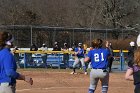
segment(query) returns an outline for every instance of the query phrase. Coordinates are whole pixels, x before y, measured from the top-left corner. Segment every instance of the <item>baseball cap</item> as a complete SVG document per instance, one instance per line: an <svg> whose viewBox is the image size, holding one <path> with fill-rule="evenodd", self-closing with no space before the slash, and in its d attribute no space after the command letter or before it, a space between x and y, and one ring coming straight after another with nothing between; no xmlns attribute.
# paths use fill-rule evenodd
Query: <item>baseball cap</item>
<svg viewBox="0 0 140 93"><path fill-rule="evenodd" d="M45 45L45 43L41 44L44 45Z"/></svg>
<svg viewBox="0 0 140 93"><path fill-rule="evenodd" d="M67 45L67 43L64 43L64 45Z"/></svg>
<svg viewBox="0 0 140 93"><path fill-rule="evenodd" d="M58 44L58 42L53 43L56 44Z"/></svg>
<svg viewBox="0 0 140 93"><path fill-rule="evenodd" d="M82 46L82 43L78 43L78 46Z"/></svg>
<svg viewBox="0 0 140 93"><path fill-rule="evenodd" d="M140 47L140 33L137 38L137 46Z"/></svg>
<svg viewBox="0 0 140 93"><path fill-rule="evenodd" d="M135 44L132 40L130 43L130 46L135 46Z"/></svg>

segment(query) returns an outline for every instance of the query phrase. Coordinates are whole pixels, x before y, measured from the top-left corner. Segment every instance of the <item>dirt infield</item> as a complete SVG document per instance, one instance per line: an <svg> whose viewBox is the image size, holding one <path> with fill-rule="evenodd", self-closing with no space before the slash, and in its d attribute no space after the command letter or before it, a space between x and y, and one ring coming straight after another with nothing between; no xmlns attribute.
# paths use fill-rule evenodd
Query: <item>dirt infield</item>
<svg viewBox="0 0 140 93"><path fill-rule="evenodd" d="M87 92L89 85L89 75L83 75L79 69L79 73L77 75L73 75L69 74L71 70L48 69L44 70L45 69L28 69L26 70L20 69L19 72L24 74L32 76L34 81L34 85L30 86L30 85L23 81L17 81L17 93L87 93ZM134 85L133 87L133 82L128 81L124 80L124 74L126 73L122 73L114 72L115 73L111 73L110 76L109 92L107 93L133 93ZM98 85L97 89L95 93L101 93L101 87L99 82Z"/></svg>

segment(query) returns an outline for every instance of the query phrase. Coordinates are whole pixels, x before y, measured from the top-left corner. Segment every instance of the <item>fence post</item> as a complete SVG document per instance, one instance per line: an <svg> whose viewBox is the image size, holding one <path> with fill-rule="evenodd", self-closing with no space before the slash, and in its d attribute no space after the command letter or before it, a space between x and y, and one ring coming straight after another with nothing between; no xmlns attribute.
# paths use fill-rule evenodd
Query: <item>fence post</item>
<svg viewBox="0 0 140 93"><path fill-rule="evenodd" d="M26 53L24 53L24 68L26 68Z"/></svg>
<svg viewBox="0 0 140 93"><path fill-rule="evenodd" d="M60 60L61 56L60 58L60 53L58 53L59 63L58 61L59 67L60 70L60 66L61 62L60 64L61 61Z"/></svg>
<svg viewBox="0 0 140 93"><path fill-rule="evenodd" d="M124 69L124 55L122 50L120 50L120 66L122 72Z"/></svg>

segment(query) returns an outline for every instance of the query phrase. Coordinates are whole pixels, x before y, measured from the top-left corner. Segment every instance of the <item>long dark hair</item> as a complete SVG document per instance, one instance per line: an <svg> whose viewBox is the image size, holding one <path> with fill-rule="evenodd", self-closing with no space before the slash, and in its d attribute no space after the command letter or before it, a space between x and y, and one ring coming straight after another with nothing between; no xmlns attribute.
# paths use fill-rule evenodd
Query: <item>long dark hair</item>
<svg viewBox="0 0 140 93"><path fill-rule="evenodd" d="M8 32L0 31L0 48L2 48L6 46L6 41L10 41L8 40L12 39L12 35Z"/></svg>

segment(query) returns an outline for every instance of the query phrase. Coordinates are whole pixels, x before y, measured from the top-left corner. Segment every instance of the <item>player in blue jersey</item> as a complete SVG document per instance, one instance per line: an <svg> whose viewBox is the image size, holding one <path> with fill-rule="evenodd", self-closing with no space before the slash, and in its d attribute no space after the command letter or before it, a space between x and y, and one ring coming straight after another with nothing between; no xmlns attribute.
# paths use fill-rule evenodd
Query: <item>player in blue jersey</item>
<svg viewBox="0 0 140 93"><path fill-rule="evenodd" d="M108 67L108 58L110 54L109 50L105 48L102 48L103 41L100 39L95 39L94 41L93 39L92 46L94 49L89 51L87 56L84 61L87 62L90 60L91 60L91 69L92 67L90 74L90 86L88 92L89 93L94 93L94 92L96 89L97 84L99 80L101 81L102 89L102 93L107 93L108 89L109 77L109 73L107 69Z"/></svg>
<svg viewBox="0 0 140 93"><path fill-rule="evenodd" d="M10 50L10 49L12 45L13 39L12 35L7 32L4 32L0 31L0 93L16 93L16 79L21 80L23 80L31 84L32 86L33 82L32 78L29 77L21 74L16 71L17 68L16 63L16 62L13 55Z"/></svg>
<svg viewBox="0 0 140 93"><path fill-rule="evenodd" d="M73 72L70 73L73 74L77 74L75 70L76 70L76 66L80 61L82 66L83 68L85 76L86 74L87 76L87 72L86 67L84 61L84 57L85 57L84 53L84 49L82 47L82 43L79 43L77 48L75 48L75 62L73 64Z"/></svg>

